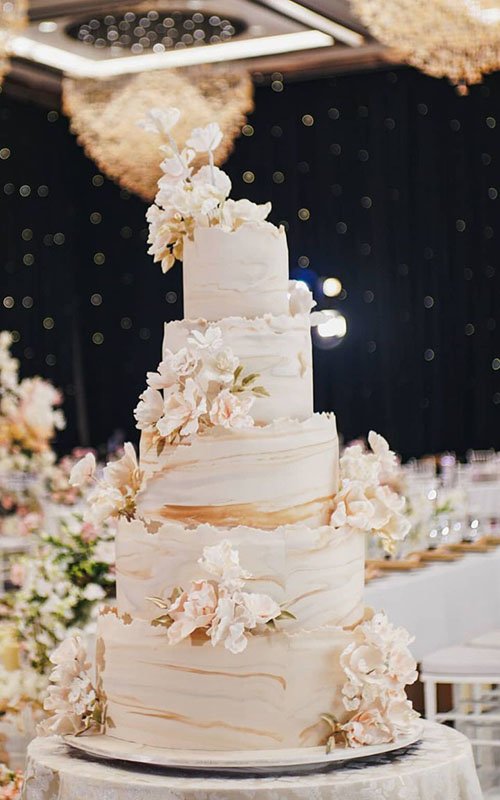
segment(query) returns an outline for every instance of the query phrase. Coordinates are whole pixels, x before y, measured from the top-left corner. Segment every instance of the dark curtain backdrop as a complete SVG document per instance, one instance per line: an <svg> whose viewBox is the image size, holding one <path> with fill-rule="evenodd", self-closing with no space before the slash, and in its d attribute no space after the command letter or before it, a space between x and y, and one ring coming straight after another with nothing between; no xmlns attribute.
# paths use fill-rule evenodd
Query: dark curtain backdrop
<svg viewBox="0 0 500 800"><path fill-rule="evenodd" d="M280 80L256 89L256 110L227 165L235 196L273 202L272 220L288 225L291 275L314 281L319 303L343 311L348 321L348 334L338 348L315 351L316 410L334 409L346 440L376 428L406 457L446 449L500 447L500 352L499 301L500 75L492 76L463 99L450 86L407 69L282 84ZM24 374L41 373L64 389L69 424L59 443L64 450L84 440L101 445L119 428L135 439L132 411L148 370L159 361L163 321L182 316L181 269L179 265L165 276L146 254L145 204L108 182L84 155L59 114L0 95L0 129L1 327L15 330L20 339L15 346ZM340 298L322 303L318 279L329 275L339 277L346 291Z"/></svg>

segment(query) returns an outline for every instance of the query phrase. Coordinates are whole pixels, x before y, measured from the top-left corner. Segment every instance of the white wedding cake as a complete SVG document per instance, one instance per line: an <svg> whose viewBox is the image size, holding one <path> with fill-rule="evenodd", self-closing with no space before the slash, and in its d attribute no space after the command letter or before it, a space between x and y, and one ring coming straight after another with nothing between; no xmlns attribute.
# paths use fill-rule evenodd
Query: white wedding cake
<svg viewBox="0 0 500 800"><path fill-rule="evenodd" d="M178 257L183 259L185 320L166 323L161 363L150 374L135 414L141 434L139 461L131 445L96 478L93 457L88 456L74 468L73 483L97 482L89 496L89 514L94 521L119 516L116 543L117 604L100 614L94 677L80 640L70 639L52 656L56 667L45 707L53 713L44 728L51 732L72 733L95 730L120 740L163 748L224 751L371 744L391 741L409 732L416 718L403 688L416 679L415 664L408 650L409 634L363 607L366 532L381 536L388 547L407 532L402 500L388 486L396 460L381 436L370 434L370 452L357 445L346 450L340 461L335 416L313 413L311 322L312 296L305 286L289 281L286 233L266 220L270 207L229 199L230 181L212 160L221 136L216 123L194 131L181 152L170 136L178 111L151 112L148 127L162 136L165 155L157 200L149 211L151 252L167 271ZM193 168L204 155L209 163Z"/></svg>

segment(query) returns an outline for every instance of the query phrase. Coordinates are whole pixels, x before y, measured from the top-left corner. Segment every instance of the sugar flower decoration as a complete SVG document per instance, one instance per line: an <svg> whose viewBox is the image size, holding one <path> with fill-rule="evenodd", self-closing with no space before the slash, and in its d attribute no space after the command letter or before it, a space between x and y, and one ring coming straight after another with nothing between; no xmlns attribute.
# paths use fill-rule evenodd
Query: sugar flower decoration
<svg viewBox="0 0 500 800"><path fill-rule="evenodd" d="M151 109L146 118L139 123L146 130L160 136L162 141L161 149L165 157L161 164L162 176L158 182L158 192L153 205L148 209L147 218L149 225L149 252L165 273L174 265L176 259L182 260L184 237L192 238L196 226L218 226L230 232L245 223L270 224L265 222L271 208L271 204L257 205L247 200L234 201L229 198L231 182L227 174L214 165L214 155L222 140L222 132L216 122L192 130L184 148L180 151L170 132L181 117L177 108ZM197 154L206 154L208 162L195 171L193 162Z"/></svg>
<svg viewBox="0 0 500 800"><path fill-rule="evenodd" d="M313 297L312 293L305 283L301 281L289 281L288 288L290 312L292 316L303 314L309 314L317 304Z"/></svg>
<svg viewBox="0 0 500 800"><path fill-rule="evenodd" d="M156 372L147 373L148 388L140 395L139 403L134 412L137 428L150 432L160 454L166 444L173 445L188 442L191 437L214 427L236 430L253 426L254 422L251 412L256 397L268 396L266 389L256 383L258 377L256 373L245 374L238 358L231 349L224 344L221 329L215 325L209 325L203 329L193 329L187 339L187 345L175 353L167 350Z"/></svg>
<svg viewBox="0 0 500 800"><path fill-rule="evenodd" d="M54 666L50 678L51 684L48 688L43 707L51 715L38 726L39 735L70 734L76 735L92 729L98 730L103 722L103 710L90 676L91 665L87 657L87 653L79 636L75 636L65 639L49 658Z"/></svg>
<svg viewBox="0 0 500 800"><path fill-rule="evenodd" d="M148 598L164 612L151 624L166 627L169 644L175 645L197 631L202 631L214 647L220 645L235 655L241 652L247 647L249 636L262 631L279 620L290 619L294 616L283 609L269 595L243 591L244 584L253 577L241 567L237 550L232 547L229 540L222 540L218 545L205 547L198 563L210 577L192 581L187 589L176 588L167 600L158 597Z"/></svg>
<svg viewBox="0 0 500 800"><path fill-rule="evenodd" d="M416 663L409 649L412 640L406 629L394 627L388 620L385 614L369 612L368 618L354 629L352 642L341 653L340 664L347 679L342 689L343 701L346 710L353 713L346 723L342 724L326 713L323 717L333 731L328 743L330 749L341 738L350 747L391 742L401 736L407 736L414 731L418 715L406 697L404 687L417 681Z"/></svg>
<svg viewBox="0 0 500 800"><path fill-rule="evenodd" d="M87 506L84 517L87 522L97 525L101 524L110 517L116 518L122 516L131 519L135 516L136 504L135 499L142 486L143 480L143 474L139 467L134 447L131 443L125 443L123 456L119 459L109 462L103 471L101 477L96 477L96 465L94 456L88 452L81 460L76 463L71 472L70 479L71 485L81 487L93 484L93 487L87 496Z"/></svg>
<svg viewBox="0 0 500 800"><path fill-rule="evenodd" d="M372 431L368 438L372 452L366 452L359 443L345 449L340 461L341 487L335 498L331 521L336 528L350 528L354 530L371 533L379 537L388 553L394 553L397 542L403 540L410 530L411 524L405 513L405 498L394 491L387 483L394 478L399 467L395 454L391 451L385 439Z"/></svg>

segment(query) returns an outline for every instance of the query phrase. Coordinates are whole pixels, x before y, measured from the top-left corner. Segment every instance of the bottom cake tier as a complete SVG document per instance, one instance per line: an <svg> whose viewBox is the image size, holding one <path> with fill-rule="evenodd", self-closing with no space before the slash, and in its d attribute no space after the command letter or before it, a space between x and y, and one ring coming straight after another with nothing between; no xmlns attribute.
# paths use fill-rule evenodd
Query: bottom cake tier
<svg viewBox="0 0 500 800"><path fill-rule="evenodd" d="M174 646L169 646L164 628L151 626L149 622L119 615L114 609L106 609L99 619L97 645L97 686L106 703L106 734L122 740L159 747L180 749L229 750L272 749L317 746L326 742L330 730L320 715L328 713L343 723L350 715L345 711L341 691L346 679L340 665L340 655L354 637L350 630L337 627L327 627L290 634L281 629L251 637L244 651L235 655L221 647L213 647L207 639L193 636Z"/></svg>

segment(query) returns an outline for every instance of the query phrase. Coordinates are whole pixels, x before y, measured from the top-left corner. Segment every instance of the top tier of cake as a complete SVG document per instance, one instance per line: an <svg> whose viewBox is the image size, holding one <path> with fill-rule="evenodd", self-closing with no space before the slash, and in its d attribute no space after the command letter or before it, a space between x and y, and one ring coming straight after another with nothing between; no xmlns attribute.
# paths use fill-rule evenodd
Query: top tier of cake
<svg viewBox="0 0 500 800"><path fill-rule="evenodd" d="M280 315L289 313L288 288L288 251L285 231L268 223L246 223L234 231L229 232L220 227L196 227L192 240L185 237L183 263L184 315L188 319L205 319L209 321L217 321L229 316L253 318L269 314Z"/></svg>

